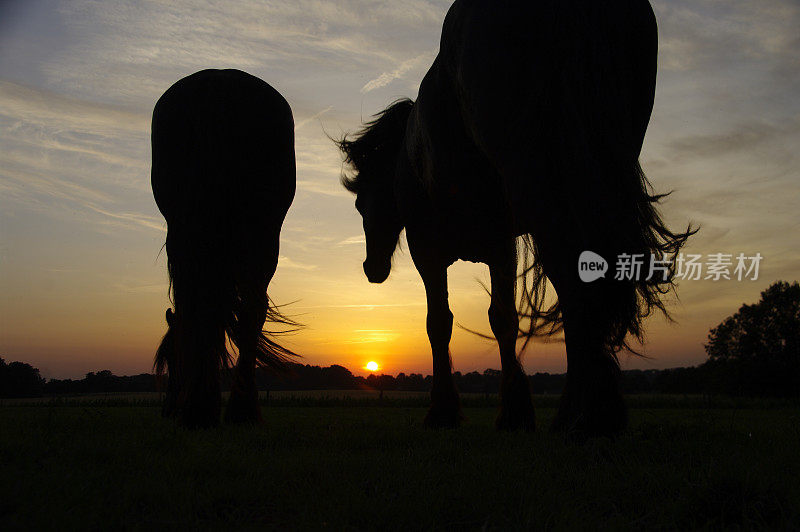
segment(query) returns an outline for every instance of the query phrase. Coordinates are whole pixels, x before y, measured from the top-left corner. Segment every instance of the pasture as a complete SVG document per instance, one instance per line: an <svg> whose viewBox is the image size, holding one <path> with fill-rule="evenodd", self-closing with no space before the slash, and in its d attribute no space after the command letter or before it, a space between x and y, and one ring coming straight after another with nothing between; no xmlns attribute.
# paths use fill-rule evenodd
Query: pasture
<svg viewBox="0 0 800 532"><path fill-rule="evenodd" d="M480 395L463 397L465 424L457 430L425 430L422 425L427 399L424 394L349 392L284 392L261 398L265 423L261 426L227 426L190 432L159 416L158 396L146 395L17 401L0 404L0 529L162 529L166 528L425 529L649 529L738 528L797 529L800 525L800 411L797 404L776 401L710 400L697 397L636 396L629 398L631 426L618 440L596 439L578 445L546 430L555 413L555 396L536 397L538 431L534 433L498 433L493 429L497 397Z"/></svg>

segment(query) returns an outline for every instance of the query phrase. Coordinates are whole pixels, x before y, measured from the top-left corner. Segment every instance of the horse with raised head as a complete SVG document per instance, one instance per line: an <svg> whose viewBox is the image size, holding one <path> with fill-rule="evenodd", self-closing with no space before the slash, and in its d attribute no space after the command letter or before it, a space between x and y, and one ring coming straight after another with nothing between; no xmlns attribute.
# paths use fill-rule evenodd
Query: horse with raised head
<svg viewBox="0 0 800 532"><path fill-rule="evenodd" d="M453 319L448 303L447 268L458 259L488 264L491 278L490 326L499 346L502 367L501 408L496 424L499 429L532 429L535 423L529 383L516 354L516 339L564 332L568 365L567 380L554 427L578 434L612 434L626 427L627 411L619 389L618 351L628 347L629 335L642 340L642 320L657 308L667 314L661 296L673 288L673 266L667 267L663 276L615 279L610 275L587 284L578 279L578 258L583 250L595 251L613 265L620 254L643 254L645 273L655 257L677 253L692 231L673 233L663 224L656 206L661 196L652 194L638 161L654 100L657 51L657 23L648 0L601 2L590 0L457 0L450 8L443 25L439 53L421 83L416 101L399 100L383 111L355 135L338 142L353 173L343 176L343 186L357 195L356 208L363 217L367 254L363 267L369 282L380 283L388 277L399 235L405 227L410 252L427 294L427 330L433 354L432 405L424 421L431 427L457 426L460 419L459 397L452 381L449 348ZM556 290L557 302L545 304L547 279Z"/></svg>
<svg viewBox="0 0 800 532"><path fill-rule="evenodd" d="M154 108L152 126L152 167L151 182L156 202L168 225L166 247L173 309L167 310L168 330L157 352L155 365L158 374L169 373L163 413L192 428L218 425L221 411L221 371L231 363L226 338L238 351L225 418L228 422L249 422L261 420L254 377L256 364L279 366L292 353L275 343L262 329L265 321L290 323L271 303L266 291L278 264L280 229L295 192L294 123L290 106L278 91L265 82L243 71L232 70L203 70L177 81L161 97Z"/></svg>

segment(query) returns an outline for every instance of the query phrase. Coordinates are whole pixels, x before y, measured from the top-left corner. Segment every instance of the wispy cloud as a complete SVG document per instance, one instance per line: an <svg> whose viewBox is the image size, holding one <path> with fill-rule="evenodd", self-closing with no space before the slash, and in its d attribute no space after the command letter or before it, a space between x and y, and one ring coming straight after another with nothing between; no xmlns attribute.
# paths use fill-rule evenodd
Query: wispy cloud
<svg viewBox="0 0 800 532"><path fill-rule="evenodd" d="M324 109L318 112L307 118L300 121L295 124L295 131L301 129L302 127L332 110L333 110L333 106L329 106Z"/></svg>
<svg viewBox="0 0 800 532"><path fill-rule="evenodd" d="M378 308L397 308L418 307L427 305L423 300L418 302L402 303L376 304L342 304L338 305L334 304L330 305L302 305L297 308L303 309L343 309L366 310L372 310Z"/></svg>
<svg viewBox="0 0 800 532"><path fill-rule="evenodd" d="M0 158L0 188L4 194L4 208L11 210L29 209L48 217L75 219L77 214L97 223L96 227L112 222L118 226L164 231L163 223L155 211L150 190L148 174L148 121L147 116L104 104L92 103L38 89L0 80Z"/></svg>
<svg viewBox="0 0 800 532"><path fill-rule="evenodd" d="M163 294L167 292L167 283L150 284L138 282L128 282L126 283L118 283L113 285L113 289L119 292L131 294Z"/></svg>
<svg viewBox="0 0 800 532"><path fill-rule="evenodd" d="M85 204L89 209L113 219L119 220L151 229L155 230L159 232L166 233L166 227L164 223L159 223L158 218L134 213L116 213L105 210L90 204Z"/></svg>
<svg viewBox="0 0 800 532"><path fill-rule="evenodd" d="M431 51L419 55L413 58L402 61L393 71L384 72L379 76L366 83L359 91L364 94L385 86L397 79L400 79L412 70L423 65L427 68L435 55L435 52Z"/></svg>
<svg viewBox="0 0 800 532"><path fill-rule="evenodd" d="M316 270L319 266L312 264L308 264L297 262L293 260L288 257L281 255L279 257L278 264L279 268L295 269L296 270L311 271Z"/></svg>
<svg viewBox="0 0 800 532"><path fill-rule="evenodd" d="M365 244L366 240L364 234L351 236L345 239L338 242L338 245L346 245L361 244Z"/></svg>
<svg viewBox="0 0 800 532"><path fill-rule="evenodd" d="M399 332L393 330L377 329L357 329L352 331L351 337L342 341L341 343L350 344L388 343L393 341L400 337Z"/></svg>
<svg viewBox="0 0 800 532"><path fill-rule="evenodd" d="M322 181L306 179L297 179L297 189L311 193L344 198L350 197L350 194L341 187L337 181Z"/></svg>
<svg viewBox="0 0 800 532"><path fill-rule="evenodd" d="M783 129L763 122L758 122L747 124L742 124L726 132L716 132L709 134L701 134L679 137L669 142L668 146L673 150L678 158L689 156L706 158L717 157L733 152L740 152L755 149L760 145L772 139L783 132Z"/></svg>

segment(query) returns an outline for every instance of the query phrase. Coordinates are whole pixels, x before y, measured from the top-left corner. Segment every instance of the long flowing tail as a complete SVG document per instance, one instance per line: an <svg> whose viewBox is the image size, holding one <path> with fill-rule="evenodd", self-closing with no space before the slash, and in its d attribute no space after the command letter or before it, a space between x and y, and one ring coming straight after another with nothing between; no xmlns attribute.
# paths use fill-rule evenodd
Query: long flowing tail
<svg viewBox="0 0 800 532"><path fill-rule="evenodd" d="M171 360L174 360L174 340L175 332L172 326L174 319L174 312L170 307L166 311L166 320L168 328L156 352L154 363L154 368L156 376L163 376L167 371Z"/></svg>
<svg viewBox="0 0 800 532"><path fill-rule="evenodd" d="M166 415L177 415L182 425L189 427L204 427L219 424L221 408L221 370L230 365L230 356L226 348L225 329L225 310L229 305L223 283L226 278L218 267L222 262L221 257L215 257L208 240L199 228L174 222L169 225L166 244L171 297L175 310L167 314L168 330L157 352L154 366L158 376L168 373L167 396L164 409Z"/></svg>
<svg viewBox="0 0 800 532"><path fill-rule="evenodd" d="M301 324L281 312L279 308L268 296L266 290L259 290L254 293L250 293L244 298L238 297L233 309L228 316L225 329L227 336L240 351L244 344L248 320L255 316L257 320L266 324L284 326L283 330L259 330L256 340L255 351L255 360L257 365L279 371L285 370L289 361L301 356L278 343L275 338L277 336L293 332L301 328ZM258 323L256 327L261 327L262 323Z"/></svg>
<svg viewBox="0 0 800 532"><path fill-rule="evenodd" d="M156 352L154 363L154 369L159 390L165 389L165 398L162 410L162 415L166 417L171 417L176 413L177 399L177 388L176 379L170 379L166 376L171 365L172 365L175 372L174 359L175 361L175 344L174 313L172 309L168 308L166 312L166 320L168 328Z"/></svg>
<svg viewBox="0 0 800 532"><path fill-rule="evenodd" d="M562 304L549 295L545 262L554 262L569 275L577 277L579 253L585 250L595 251L607 260L609 269L605 277L595 282L594 291L600 311L596 320L603 322L605 333L603 341L609 353L615 354L623 348L635 353L628 336L643 342L643 320L657 310L671 320L663 296L674 291L675 257L690 236L698 231L690 226L683 232L673 232L664 224L658 209L659 201L668 194L655 194L637 160L625 165L616 160L606 164L604 169L593 168L599 187L589 187L571 195L565 203L568 207L559 244L560 254L567 259L556 263L530 234L522 236L521 263L518 291L518 311L521 319L520 336L527 342L536 337L555 335L563 329ZM640 274L632 279L614 279L617 257L623 254L641 256ZM651 260L667 260L664 270L648 278Z"/></svg>
<svg viewBox="0 0 800 532"><path fill-rule="evenodd" d="M669 230L657 209L664 194L655 194L638 161L654 102L658 46L657 23L647 1L608 6L595 3L565 4L565 9L577 8L582 16L565 19L564 32L572 32L571 45L560 59L562 68L553 75L558 88L552 95L554 101L544 113L551 128L543 138L548 144L547 183L534 185L531 201L538 192L549 204L536 204L546 212L540 220L541 234L524 236L521 253L523 270L519 293L519 311L525 325L520 334L526 338L557 333L563 326L563 301L549 303L546 272L558 278L559 299L572 298L592 316L594 328L601 332L606 350L613 356L621 349L632 350L628 337L643 341L643 319L658 310L669 318L664 296L674 290L674 263L650 278L651 260L671 259L697 230L689 226L682 233ZM610 268L605 277L585 285L578 277L578 257L582 251L592 251L604 257ZM640 276L615 278L618 258L637 255L642 259Z"/></svg>
<svg viewBox="0 0 800 532"><path fill-rule="evenodd" d="M167 237L168 267L170 282L170 292L175 308L167 311L168 329L156 353L154 368L157 376L169 375L167 390L172 391L176 401L180 396L177 382L185 379L178 375L185 365L190 373L194 367L202 363L221 370L231 367L232 357L226 346L226 338L239 349L244 345L244 336L253 328L252 321L256 319L259 328L265 323L285 326L283 331L268 331L261 329L256 340L256 364L278 370L285 368L287 361L300 356L278 343L274 337L299 329L301 325L283 313L268 296L264 282L242 282L242 278L251 278L265 275L260 270L254 275L235 272L226 253L209 254L206 246L186 244L192 240L176 235L180 228L175 228ZM193 353L183 352L192 347Z"/></svg>

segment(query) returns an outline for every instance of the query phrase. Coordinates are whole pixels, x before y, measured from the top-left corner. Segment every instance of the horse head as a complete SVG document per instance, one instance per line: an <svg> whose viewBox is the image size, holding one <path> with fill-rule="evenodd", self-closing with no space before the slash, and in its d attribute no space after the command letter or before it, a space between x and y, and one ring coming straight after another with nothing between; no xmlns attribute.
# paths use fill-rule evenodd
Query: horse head
<svg viewBox="0 0 800 532"><path fill-rule="evenodd" d="M396 248L403 225L398 211L395 194L395 178L398 154L403 143L408 116L413 105L411 100L404 99L395 102L379 114L351 139L345 138L337 143L345 157L345 161L354 171L352 176L343 175L342 183L345 188L356 195L355 207L362 216L366 245L367 256L363 264L364 272L371 283L383 283L391 272L391 259Z"/></svg>

